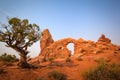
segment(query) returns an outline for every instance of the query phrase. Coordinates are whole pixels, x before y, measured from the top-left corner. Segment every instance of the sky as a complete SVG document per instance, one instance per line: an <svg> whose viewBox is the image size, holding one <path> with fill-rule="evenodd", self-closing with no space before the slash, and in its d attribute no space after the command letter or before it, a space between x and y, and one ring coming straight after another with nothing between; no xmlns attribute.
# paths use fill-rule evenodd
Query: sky
<svg viewBox="0 0 120 80"><path fill-rule="evenodd" d="M39 25L41 30L41 31L47 28L48 28L54 40L58 40L64 38L71 37L77 39L82 38L86 40L90 40L97 41L101 34L105 34L107 36L106 37L110 38L113 44L115 44L120 45L120 21L120 0L0 0L0 23L4 23L7 24L7 17L17 17L21 19L28 19L30 23L35 23ZM30 52L30 54L29 55L33 57L39 55L40 49L40 45L38 40L33 46L29 48ZM12 53L16 53L16 52L9 48L6 48L4 43L0 43L0 54L5 53L3 52Z"/></svg>

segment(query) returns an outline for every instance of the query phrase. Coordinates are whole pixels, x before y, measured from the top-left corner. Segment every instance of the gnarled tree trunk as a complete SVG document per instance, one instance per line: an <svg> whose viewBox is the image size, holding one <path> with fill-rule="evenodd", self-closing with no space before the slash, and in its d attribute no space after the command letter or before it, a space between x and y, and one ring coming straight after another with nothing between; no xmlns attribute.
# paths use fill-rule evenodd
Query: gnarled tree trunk
<svg viewBox="0 0 120 80"><path fill-rule="evenodd" d="M20 53L20 59L18 65L19 67L24 68L30 68L30 66L27 62L27 59L26 54L22 53Z"/></svg>

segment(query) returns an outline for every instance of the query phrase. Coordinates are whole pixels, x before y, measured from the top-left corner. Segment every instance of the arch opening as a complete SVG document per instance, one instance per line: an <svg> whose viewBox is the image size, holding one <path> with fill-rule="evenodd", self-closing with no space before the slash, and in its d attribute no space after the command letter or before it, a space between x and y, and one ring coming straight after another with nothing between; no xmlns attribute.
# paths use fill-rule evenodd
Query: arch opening
<svg viewBox="0 0 120 80"><path fill-rule="evenodd" d="M69 43L67 46L68 50L70 50L71 51L71 55L74 55L74 43Z"/></svg>

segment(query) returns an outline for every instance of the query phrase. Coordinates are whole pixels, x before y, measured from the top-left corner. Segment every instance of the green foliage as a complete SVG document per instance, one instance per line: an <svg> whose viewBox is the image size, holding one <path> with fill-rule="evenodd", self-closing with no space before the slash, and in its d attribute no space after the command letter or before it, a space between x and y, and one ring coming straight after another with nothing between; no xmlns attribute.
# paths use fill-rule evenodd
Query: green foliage
<svg viewBox="0 0 120 80"><path fill-rule="evenodd" d="M1 25L0 28L0 41L3 42L7 43L7 46L11 47L17 51L19 52L20 49L26 51L27 49L27 47L31 46L33 43L39 40L41 35L39 27L37 24L29 24L29 21L26 19L22 20L18 18L14 17L16 18L12 18L8 20L9 25Z"/></svg>
<svg viewBox="0 0 120 80"><path fill-rule="evenodd" d="M68 56L68 58L66 58L66 62L71 62L71 60Z"/></svg>
<svg viewBox="0 0 120 80"><path fill-rule="evenodd" d="M4 55L3 53L0 57L0 61L9 62L13 62L18 60L15 55L12 55L4 53Z"/></svg>
<svg viewBox="0 0 120 80"><path fill-rule="evenodd" d="M119 66L115 64L106 64L102 62L100 63L99 63L97 67L93 69L91 69L83 74L84 79L87 80L120 80L120 66Z"/></svg>
<svg viewBox="0 0 120 80"><path fill-rule="evenodd" d="M66 76L63 74L59 72L54 70L55 71L52 71L48 73L48 77L52 79L53 80L66 80Z"/></svg>
<svg viewBox="0 0 120 80"><path fill-rule="evenodd" d="M5 46L10 47L18 52L19 52L19 54L21 57L19 62L19 66L22 67L24 68L25 66L23 67L23 65L28 65L26 59L27 59L26 57L28 53L29 53L28 48L29 47L34 43L40 39L41 35L39 26L36 24L29 24L29 21L26 19L24 19L22 20L16 17L9 19L8 20L8 25L2 24L0 27L0 40L1 42L5 42L7 45Z"/></svg>

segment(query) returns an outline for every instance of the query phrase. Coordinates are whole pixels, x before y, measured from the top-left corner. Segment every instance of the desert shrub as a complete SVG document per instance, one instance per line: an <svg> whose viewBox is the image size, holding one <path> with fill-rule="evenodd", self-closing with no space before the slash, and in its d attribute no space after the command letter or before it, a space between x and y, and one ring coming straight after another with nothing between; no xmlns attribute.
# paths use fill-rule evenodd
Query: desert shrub
<svg viewBox="0 0 120 80"><path fill-rule="evenodd" d="M106 64L106 60L103 58L100 58L93 60L99 64L103 64L102 63Z"/></svg>
<svg viewBox="0 0 120 80"><path fill-rule="evenodd" d="M66 76L63 74L57 71L54 70L48 73L48 77L52 79L53 80L66 80Z"/></svg>
<svg viewBox="0 0 120 80"><path fill-rule="evenodd" d="M83 74L84 79L87 80L120 80L120 66L119 66L115 64L107 64L103 62L99 63L97 67L93 69L91 69Z"/></svg>
<svg viewBox="0 0 120 80"><path fill-rule="evenodd" d="M50 62L51 64L54 59L54 58L51 57L48 59Z"/></svg>
<svg viewBox="0 0 120 80"><path fill-rule="evenodd" d="M4 73L4 69L2 68L0 68L0 74Z"/></svg>
<svg viewBox="0 0 120 80"><path fill-rule="evenodd" d="M93 60L99 64L106 64L112 60L109 59L100 58Z"/></svg>
<svg viewBox="0 0 120 80"><path fill-rule="evenodd" d="M68 56L68 58L66 58L66 62L71 62L71 60Z"/></svg>
<svg viewBox="0 0 120 80"><path fill-rule="evenodd" d="M18 60L15 55L12 55L4 53L4 55L3 53L0 57L0 61L9 62L17 61Z"/></svg>
<svg viewBox="0 0 120 80"><path fill-rule="evenodd" d="M42 77L38 77L38 78L35 79L37 80L46 80Z"/></svg>
<svg viewBox="0 0 120 80"><path fill-rule="evenodd" d="M12 62L4 62L3 64L7 66L13 66Z"/></svg>

